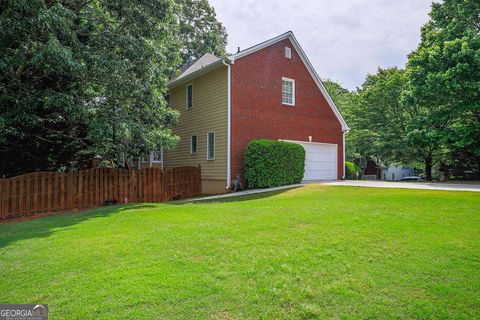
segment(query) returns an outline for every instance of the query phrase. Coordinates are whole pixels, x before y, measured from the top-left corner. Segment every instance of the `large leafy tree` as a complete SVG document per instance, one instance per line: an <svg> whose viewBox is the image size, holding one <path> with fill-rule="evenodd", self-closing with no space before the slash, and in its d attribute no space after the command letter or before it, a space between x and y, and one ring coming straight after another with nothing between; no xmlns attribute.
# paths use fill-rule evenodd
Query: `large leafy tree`
<svg viewBox="0 0 480 320"><path fill-rule="evenodd" d="M383 69L379 68L376 74L368 75L362 86L358 91L359 97L358 102L355 106L356 118L356 124L359 128L358 139L365 141L360 147L361 154L375 156L387 161L394 161L411 162L415 154L412 150L408 149L406 144L404 138L408 130L408 122L414 115L413 111L401 104L401 96L406 84L404 70L396 68Z"/></svg>
<svg viewBox="0 0 480 320"><path fill-rule="evenodd" d="M411 153L406 150L403 138L406 132L406 122L411 113L400 102L400 98L405 85L404 71L396 68L378 69L376 74L368 75L363 85L354 92L350 92L337 84L330 81L324 82L327 89L344 116L351 129L347 135L346 148L347 152L346 156L350 160L355 160L359 158L374 156L387 161L397 162L402 161L412 161L408 157Z"/></svg>
<svg viewBox="0 0 480 320"><path fill-rule="evenodd" d="M169 76L180 60L179 54L178 25L175 15L175 4L171 1L124 0L112 1L92 0L53 1L35 0L13 0L0 3L0 139L1 173L10 175L37 170L51 170L79 166L77 162L96 153L116 162L121 152L131 157L162 146L172 146L177 141L169 128L175 123L176 113L167 107L163 97Z"/></svg>
<svg viewBox="0 0 480 320"><path fill-rule="evenodd" d="M446 0L441 3L433 3L429 22L422 28L421 41L417 49L410 54L407 66L409 85L404 98L404 103L414 109L417 116L412 120L410 132L407 137L410 142L418 147L417 149L424 157L427 179L431 178L431 168L436 163L447 163L460 164L454 159L460 156L464 164L480 172L480 2L476 0Z"/></svg>
<svg viewBox="0 0 480 320"><path fill-rule="evenodd" d="M179 21L180 35L182 42L182 57L185 62L198 58L206 53L212 53L218 56L224 56L226 53L225 49L227 42L227 33L222 23L217 20L215 10L207 0L175 0L178 6L177 16Z"/></svg>
<svg viewBox="0 0 480 320"><path fill-rule="evenodd" d="M323 81L322 81L326 89L336 105L341 112L345 120L351 129L346 136L346 160L353 161L363 156L364 155L360 153L363 145L363 140L359 139L360 128L356 126L357 120L356 108L358 101L358 95L356 91L349 91L348 89L344 88L337 82L328 79Z"/></svg>

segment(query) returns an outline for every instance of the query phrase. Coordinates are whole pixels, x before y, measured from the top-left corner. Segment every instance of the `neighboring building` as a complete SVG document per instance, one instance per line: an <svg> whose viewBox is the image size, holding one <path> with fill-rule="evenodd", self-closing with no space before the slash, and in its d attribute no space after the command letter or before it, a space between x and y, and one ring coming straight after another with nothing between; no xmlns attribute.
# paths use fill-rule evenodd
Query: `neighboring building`
<svg viewBox="0 0 480 320"><path fill-rule="evenodd" d="M397 181L402 179L402 178L415 175L415 169L410 167L396 166L391 165L387 166L378 158L367 158L369 159L364 159L360 165L364 170L364 178L368 180L384 180Z"/></svg>
<svg viewBox="0 0 480 320"><path fill-rule="evenodd" d="M306 166L304 180L342 179L344 175L344 134L349 129L292 32L288 32L223 59L207 54L183 67L179 76L169 82L170 93L169 97L171 106L180 112L180 119L173 131L181 140L174 150L166 151L160 158L165 168L187 165L201 165L202 171L204 193L214 193L225 192L237 175L243 179L244 164L243 157L247 144L254 139L274 139L291 141L302 145L306 151Z"/></svg>
<svg viewBox="0 0 480 320"><path fill-rule="evenodd" d="M382 169L381 174L383 180L390 180L394 181L401 180L402 178L415 175L415 171L414 168L405 167L401 166L396 166L390 165L387 169Z"/></svg>
<svg viewBox="0 0 480 320"><path fill-rule="evenodd" d="M364 160L364 164L360 166L363 167L364 171L364 178L368 180L378 180L382 179L381 172L382 168L385 168L382 163L382 162L377 159L371 158Z"/></svg>

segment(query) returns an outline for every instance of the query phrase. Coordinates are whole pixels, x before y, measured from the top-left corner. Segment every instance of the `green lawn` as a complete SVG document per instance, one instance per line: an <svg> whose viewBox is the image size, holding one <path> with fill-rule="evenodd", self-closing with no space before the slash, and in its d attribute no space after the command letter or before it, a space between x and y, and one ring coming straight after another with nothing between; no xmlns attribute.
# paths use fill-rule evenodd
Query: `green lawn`
<svg viewBox="0 0 480 320"><path fill-rule="evenodd" d="M58 215L19 223L0 225L0 303L48 303L51 319L315 319L480 319L480 193L343 187L309 186L274 194L268 194L221 203L175 204L151 204L110 207L83 213Z"/></svg>

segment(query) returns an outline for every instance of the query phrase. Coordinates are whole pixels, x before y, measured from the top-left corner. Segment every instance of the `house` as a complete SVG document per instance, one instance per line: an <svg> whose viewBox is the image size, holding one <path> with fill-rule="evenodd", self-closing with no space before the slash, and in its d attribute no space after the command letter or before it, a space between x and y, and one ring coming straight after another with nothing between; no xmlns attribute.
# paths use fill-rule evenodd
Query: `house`
<svg viewBox="0 0 480 320"><path fill-rule="evenodd" d="M405 167L401 165L399 166L395 166L391 165L386 168L382 170L381 175L383 180L389 180L396 181L400 180L405 177L414 176L415 174L415 169L410 167Z"/></svg>
<svg viewBox="0 0 480 320"><path fill-rule="evenodd" d="M325 89L319 77L300 46L293 33L290 31L223 59L209 53L181 68L180 74L169 82L169 104L181 113L179 121L173 132L181 138L175 149L164 152L161 156L152 154L146 162L155 160L166 168L187 165L201 165L203 189L204 193L216 193L225 192L235 177L243 178L244 165L243 156L248 143L255 139L275 139L289 141L302 145L306 151L305 180L344 179L344 136L349 128L332 100Z"/></svg>
<svg viewBox="0 0 480 320"><path fill-rule="evenodd" d="M410 167L399 166L389 165L385 165L380 159L376 158L368 158L361 161L360 165L364 170L364 175L365 179L370 180L386 180L397 181L402 179L402 178L415 175L415 169Z"/></svg>
<svg viewBox="0 0 480 320"><path fill-rule="evenodd" d="M386 168L383 164L379 159L371 158L367 158L369 159L362 159L361 164L360 162L360 167L362 167L364 171L364 178L368 180L381 180L382 175L381 174L382 169Z"/></svg>

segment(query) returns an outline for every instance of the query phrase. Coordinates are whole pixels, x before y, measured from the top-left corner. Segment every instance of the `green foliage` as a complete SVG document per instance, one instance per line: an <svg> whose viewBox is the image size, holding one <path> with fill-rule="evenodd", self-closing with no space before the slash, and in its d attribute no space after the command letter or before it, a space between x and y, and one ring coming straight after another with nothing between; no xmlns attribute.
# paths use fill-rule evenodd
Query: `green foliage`
<svg viewBox="0 0 480 320"><path fill-rule="evenodd" d="M207 0L175 0L179 7L177 16L179 20L180 36L182 43L182 57L184 62L186 62L200 57L206 53L212 53L218 56L226 56L225 48L227 43L227 34L225 29L221 22L216 19L216 14L214 8L209 4Z"/></svg>
<svg viewBox="0 0 480 320"><path fill-rule="evenodd" d="M354 93L350 93L336 84L325 82L326 86L352 130L347 135L347 159L372 156L388 161L424 166L427 179L431 178L432 167L435 166L448 174L461 176L460 172L472 171L479 175L480 169L480 2L475 0L447 0L440 3L433 3L430 20L422 29L421 41L417 49L409 55L406 71L395 68L379 69L375 75L368 75L362 87Z"/></svg>
<svg viewBox="0 0 480 320"><path fill-rule="evenodd" d="M335 104L341 112L345 120L351 129L346 135L346 159L353 160L360 158L362 156L361 151L362 153L363 140L359 138L360 127L356 126L356 107L358 103L358 96L357 92L351 91L342 87L341 85L331 80L325 80L323 83L328 92Z"/></svg>
<svg viewBox="0 0 480 320"><path fill-rule="evenodd" d="M303 179L305 163L305 150L301 145L287 142L272 140L253 140L248 145L244 156L245 162L245 176L247 180L249 188L265 188L298 183Z"/></svg>
<svg viewBox="0 0 480 320"><path fill-rule="evenodd" d="M348 180L353 180L362 179L363 177L363 170L354 163L352 162L345 162L345 170L346 174L345 178ZM358 172L358 177L357 175Z"/></svg>
<svg viewBox="0 0 480 320"><path fill-rule="evenodd" d="M433 3L430 15L430 21L422 28L421 41L418 47L409 57L407 67L407 73L409 84L404 96L404 103L413 109L417 115L410 124L412 128L407 137L412 143L421 148L433 162L442 163L444 168L448 166L449 158L456 154L462 154L466 157L462 161L473 169L480 173L480 17L480 2L476 0L446 0L441 3ZM427 179L430 173L426 169Z"/></svg>
<svg viewBox="0 0 480 320"><path fill-rule="evenodd" d="M25 0L13 0L0 2L0 174L12 175L39 170L52 170L81 167L92 155L97 154L117 165L122 153L129 159L154 150L173 147L177 141L171 130L179 115L168 107L163 97L166 92L166 85L172 73L182 63L182 56L196 56L208 51L223 54L227 36L207 1L179 1L180 7L171 0L65 1Z"/></svg>

